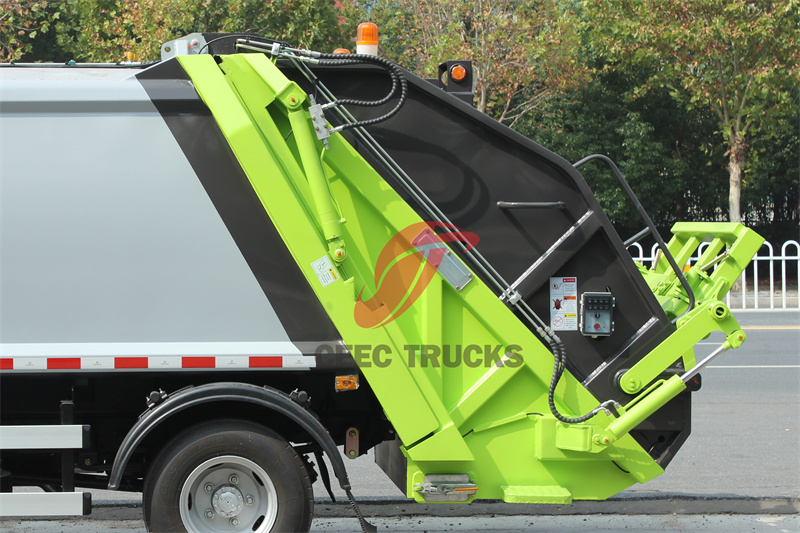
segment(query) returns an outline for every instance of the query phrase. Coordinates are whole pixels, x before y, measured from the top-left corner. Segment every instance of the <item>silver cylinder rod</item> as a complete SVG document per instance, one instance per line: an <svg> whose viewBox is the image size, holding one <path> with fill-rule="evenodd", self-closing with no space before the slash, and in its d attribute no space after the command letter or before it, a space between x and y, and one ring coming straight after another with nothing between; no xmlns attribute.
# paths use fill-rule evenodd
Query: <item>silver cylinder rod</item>
<svg viewBox="0 0 800 533"><path fill-rule="evenodd" d="M727 341L718 348L698 363L691 369L681 376L682 381L686 383L690 380L714 359L731 347Z"/></svg>

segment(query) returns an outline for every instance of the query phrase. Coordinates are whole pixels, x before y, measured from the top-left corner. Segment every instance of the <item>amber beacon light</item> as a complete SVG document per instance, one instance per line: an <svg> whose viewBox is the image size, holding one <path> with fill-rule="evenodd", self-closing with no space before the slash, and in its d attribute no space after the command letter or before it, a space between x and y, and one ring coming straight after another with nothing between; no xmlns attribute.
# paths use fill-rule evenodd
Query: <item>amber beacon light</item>
<svg viewBox="0 0 800 533"><path fill-rule="evenodd" d="M369 22L364 22L359 25L357 30L356 53L359 54L378 55L378 46L379 42L378 37L378 27L375 23Z"/></svg>

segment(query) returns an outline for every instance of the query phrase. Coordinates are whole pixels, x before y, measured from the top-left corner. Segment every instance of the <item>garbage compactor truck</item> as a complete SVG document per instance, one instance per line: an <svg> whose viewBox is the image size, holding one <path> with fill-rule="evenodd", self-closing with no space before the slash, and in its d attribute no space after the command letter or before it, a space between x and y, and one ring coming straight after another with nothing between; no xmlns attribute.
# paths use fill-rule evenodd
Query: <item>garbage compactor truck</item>
<svg viewBox="0 0 800 533"><path fill-rule="evenodd" d="M0 69L0 173L2 181L2 341L0 360L2 515L87 514L91 496L74 487L143 491L143 519L149 531L308 531L313 514L312 480L332 478L347 493L364 530L371 529L355 507L343 457L355 458L375 447L376 460L406 495L420 502L471 502L478 499L563 504L579 499L602 499L662 474L691 431L691 392L700 386L699 370L722 351L740 346L746 337L722 299L762 243L760 236L736 223L677 223L665 244L613 163L600 155L572 164L472 108L449 73L458 62L443 64L441 80L423 80L384 59L366 55L326 55L251 36L196 34L163 45L163 60L148 65L3 65ZM643 216L643 226L661 246L653 268L636 264L576 167L586 164L609 164ZM726 339L708 356L696 356L692 346L716 330ZM40 486L45 492L13 492L14 486ZM682 269L703 243L700 257L687 272Z"/></svg>

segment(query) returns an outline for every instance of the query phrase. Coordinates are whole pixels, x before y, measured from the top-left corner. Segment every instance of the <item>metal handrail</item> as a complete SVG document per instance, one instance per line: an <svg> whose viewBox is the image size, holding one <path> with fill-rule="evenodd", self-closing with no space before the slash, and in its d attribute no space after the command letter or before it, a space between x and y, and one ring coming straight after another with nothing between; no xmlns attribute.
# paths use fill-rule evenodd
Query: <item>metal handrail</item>
<svg viewBox="0 0 800 533"><path fill-rule="evenodd" d="M684 313L674 319L675 323L679 318L692 310L695 306L695 297L693 292L681 269L675 261L666 244L649 216L625 178L615 163L607 156L600 154L594 154L584 158L573 164L576 169L588 162L596 160L602 161L607 165L618 180L640 214L663 253L666 259L685 291L689 299L689 303L688 307Z"/></svg>

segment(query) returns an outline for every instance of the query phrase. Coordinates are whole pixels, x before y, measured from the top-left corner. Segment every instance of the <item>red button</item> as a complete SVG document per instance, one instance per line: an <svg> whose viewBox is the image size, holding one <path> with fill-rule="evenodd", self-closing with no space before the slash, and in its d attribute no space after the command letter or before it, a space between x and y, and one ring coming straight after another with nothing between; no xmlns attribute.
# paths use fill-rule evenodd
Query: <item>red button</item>
<svg viewBox="0 0 800 533"><path fill-rule="evenodd" d="M594 326L594 329L600 329L601 326L599 326L601 325L596 323Z"/></svg>

